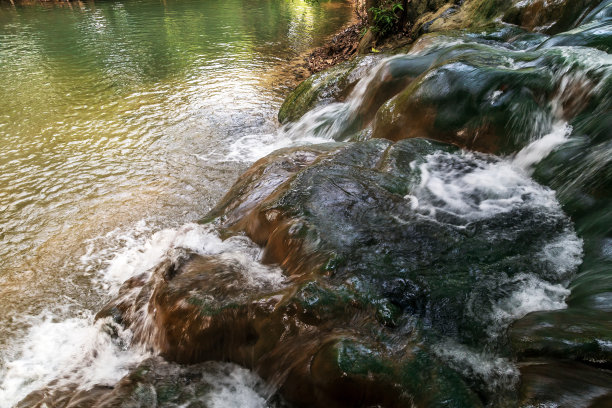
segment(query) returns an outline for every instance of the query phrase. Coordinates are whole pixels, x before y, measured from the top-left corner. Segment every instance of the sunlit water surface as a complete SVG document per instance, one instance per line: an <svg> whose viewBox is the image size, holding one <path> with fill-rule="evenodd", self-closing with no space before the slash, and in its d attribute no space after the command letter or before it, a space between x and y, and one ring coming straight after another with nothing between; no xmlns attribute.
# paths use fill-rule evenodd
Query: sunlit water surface
<svg viewBox="0 0 612 408"><path fill-rule="evenodd" d="M77 330L70 318L90 318L105 300L108 287L99 276L116 254L149 238L153 232L199 219L212 206L259 153L250 154L277 130L276 114L287 90L288 64L338 30L350 18L351 8L343 2L322 2L314 5L301 0L143 0L76 3L67 5L0 6L0 234L0 374L8 361L15 358L27 330L56 322L68 322L63 330Z"/></svg>

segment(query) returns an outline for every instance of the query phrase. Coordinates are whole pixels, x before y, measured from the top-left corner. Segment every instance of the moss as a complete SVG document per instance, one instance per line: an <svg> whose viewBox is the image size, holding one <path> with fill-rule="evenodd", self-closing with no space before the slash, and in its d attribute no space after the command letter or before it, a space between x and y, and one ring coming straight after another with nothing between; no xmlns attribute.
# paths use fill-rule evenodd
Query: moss
<svg viewBox="0 0 612 408"><path fill-rule="evenodd" d="M322 72L316 74L301 83L285 100L279 111L278 117L279 123L295 122L318 104L326 101L332 101L338 98L347 85L347 79L352 70L357 66L359 59L353 59Z"/></svg>
<svg viewBox="0 0 612 408"><path fill-rule="evenodd" d="M412 360L403 366L400 372L400 381L415 394L416 405L420 406L454 408L460 408L481 407L482 403L476 394L471 391L457 372L441 365L426 352L423 349L417 352Z"/></svg>

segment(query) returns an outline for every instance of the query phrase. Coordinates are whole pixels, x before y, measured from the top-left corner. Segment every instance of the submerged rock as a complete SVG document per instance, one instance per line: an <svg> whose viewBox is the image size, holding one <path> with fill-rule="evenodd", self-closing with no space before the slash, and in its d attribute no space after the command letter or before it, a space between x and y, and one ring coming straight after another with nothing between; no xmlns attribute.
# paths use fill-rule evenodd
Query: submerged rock
<svg viewBox="0 0 612 408"><path fill-rule="evenodd" d="M510 152L527 143L533 126L522 121L525 116L536 116L538 111L545 118L550 93L553 91L551 79L544 70L517 70L509 66L504 69L504 56L491 54L485 63L477 53L471 55L464 48L461 59L453 59L430 70L385 105L378 111L373 128L373 136L397 140L414 137L424 137L451 143L470 149L488 152Z"/></svg>

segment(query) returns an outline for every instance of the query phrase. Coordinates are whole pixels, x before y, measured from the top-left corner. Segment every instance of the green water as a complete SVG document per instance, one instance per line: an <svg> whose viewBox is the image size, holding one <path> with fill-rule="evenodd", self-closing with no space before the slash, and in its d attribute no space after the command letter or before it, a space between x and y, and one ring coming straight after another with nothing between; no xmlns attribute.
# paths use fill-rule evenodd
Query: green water
<svg viewBox="0 0 612 408"><path fill-rule="evenodd" d="M251 161L236 154L228 158L226 147L246 135L269 135L277 129L276 114L291 82L290 64L344 25L351 16L351 7L344 2L308 3L302 0L203 0L155 1L139 0L15 6L0 3L0 204L0 327L0 351L9 353L15 333L28 325L24 318L64 304L58 315L71 315L84 309L96 311L100 300L91 282L97 269L121 247L156 230L198 219L213 205Z"/></svg>

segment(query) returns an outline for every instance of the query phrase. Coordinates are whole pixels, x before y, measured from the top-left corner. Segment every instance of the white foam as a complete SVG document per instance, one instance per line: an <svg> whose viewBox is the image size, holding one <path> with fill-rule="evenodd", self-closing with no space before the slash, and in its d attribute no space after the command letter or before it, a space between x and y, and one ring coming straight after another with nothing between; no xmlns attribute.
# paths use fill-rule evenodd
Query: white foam
<svg viewBox="0 0 612 408"><path fill-rule="evenodd" d="M518 152L512 161L513 165L529 174L531 174L533 167L559 146L566 142L568 139L572 129L567 123L559 122L552 126L553 127L550 133L533 142Z"/></svg>
<svg viewBox="0 0 612 408"><path fill-rule="evenodd" d="M459 155L439 152L428 156L425 163L420 164L421 183L411 192L416 198L409 195L410 205L421 215L445 222L457 223L458 227L477 221L493 220L503 214L514 210L529 208L534 212L547 216L560 218L564 217L562 210L556 199L554 191L533 181L526 172L511 161L473 153L464 152ZM485 316L479 311L471 312L489 322L488 333L491 338L498 337L511 322L535 311L565 309L565 301L571 292L565 286L581 262L583 254L583 244L572 229L568 229L541 246L537 260L546 265L545 270L518 274L507 278L500 270L498 283L507 294L504 298L492 301L492 311ZM533 145L531 150L526 151L522 165L529 166L550 151L551 147L564 138L566 133L560 131L554 135L555 143L548 141ZM441 217L450 214L455 217Z"/></svg>
<svg viewBox="0 0 612 408"><path fill-rule="evenodd" d="M146 242L126 249L118 254L110 263L102 279L109 280L114 283L136 276L142 276L146 279L157 279L151 275L156 266L166 261L175 262L183 255L185 250L202 255L214 255L227 262L237 266L236 270L241 272L244 279L241 283L243 291L258 288L272 289L281 287L286 280L281 268L259 263L263 251L246 236L237 236L222 240L213 226L188 223L176 229L166 229L156 233ZM156 350L157 341L159 334L157 325L149 309L148 302L144 302L125 312L130 322L130 328L134 334L134 342ZM116 299L119 303L136 305L135 299L140 293L140 287L135 287L121 295L121 299ZM116 293L120 285L111 285Z"/></svg>
<svg viewBox="0 0 612 408"><path fill-rule="evenodd" d="M64 386L78 384L78 389L87 390L96 385L113 386L131 370L151 355L142 349L130 346L131 333L108 319L103 319L93 323L93 315L87 315L55 322L52 313L45 313L38 317L39 321L33 325L25 337L18 357L6 363L6 371L0 379L0 408L11 408L31 392L42 388L54 381L52 389L59 389ZM272 392L255 373L236 365L227 363L215 363L213 369L203 371L203 380L213 388L199 399L210 407L244 407L263 408L268 406L267 399Z"/></svg>
<svg viewBox="0 0 612 408"><path fill-rule="evenodd" d="M243 236L232 237L223 241L212 226L189 223L175 229L166 229L156 232L148 239L143 242L132 240L131 244L120 250L101 273L101 281L111 293L116 293L122 282L130 278L149 271L168 257L172 257L175 249L186 249L201 255L221 255L227 259L231 259L244 265L247 280L255 285L263 283L278 285L285 279L280 268L262 265L259 260L263 251L248 238Z"/></svg>
<svg viewBox="0 0 612 408"><path fill-rule="evenodd" d="M494 390L499 387L508 388L514 386L518 381L520 374L517 368L512 362L505 358L479 351L473 350L466 346L449 340L433 347L434 353L446 361L454 368L467 377L473 378L476 377L484 381L489 389Z"/></svg>
<svg viewBox="0 0 612 408"><path fill-rule="evenodd" d="M558 278L563 279L567 279L571 273L575 272L576 268L582 263L583 253L583 240L579 238L573 230L572 230L560 235L554 240L546 244L539 255L541 260L551 263L554 267L553 268L556 272Z"/></svg>
<svg viewBox="0 0 612 408"><path fill-rule="evenodd" d="M307 112L297 122L285 124L274 134L263 134L245 135L218 152L196 156L201 160L209 161L212 157L219 160L242 162L253 162L278 149L282 148L324 143L350 136L343 133L350 127L363 103L368 87L377 76L385 75L388 61L403 56L392 56L381 60L368 74L360 79L344 102L336 102L316 107ZM363 67L354 70L361 72Z"/></svg>
<svg viewBox="0 0 612 408"><path fill-rule="evenodd" d="M511 279L510 282L517 286L509 297L501 300L494 306L493 315L496 321L504 326L515 320L525 316L529 313L537 311L545 311L563 309L567 307L565 300L571 291L561 284L554 284L540 279L535 276L526 274L519 274Z"/></svg>
<svg viewBox="0 0 612 408"><path fill-rule="evenodd" d="M567 308L566 300L571 292L567 287L567 283L582 261L583 251L583 243L573 230L568 230L543 247L538 256L539 260L551 266L544 275L540 276L529 273L522 273L509 277L505 277L500 273L501 280L498 284L508 292L507 296L495 301L492 307L490 324L487 330L488 335L494 338L500 335L508 325L530 313L538 311L549 311ZM471 311L476 314L481 312Z"/></svg>
<svg viewBox="0 0 612 408"><path fill-rule="evenodd" d="M95 320L92 312L83 312L81 317L61 318L65 313L46 312L42 316L32 317L31 327L20 343L15 345L14 357L5 363L5 369L0 378L0 408L10 407L32 391L43 387L53 380L59 381L54 387L63 384L77 384L85 390L96 384L113 385L127 373L129 369L150 355L143 348L132 343L133 333L106 319ZM113 239L120 237L122 247L112 259L107 259L105 250L98 254L92 249L81 259L86 267L102 262L107 267L99 270L99 281L101 286L113 293L117 292L122 282L134 276L149 272L165 259L171 258L184 249L203 255L216 255L227 261L239 264L247 284L245 288L267 286L279 287L286 280L279 267L262 265L259 261L263 251L247 237L238 236L222 240L212 226L189 223L179 228L161 230L144 240L133 234L126 234L116 231L111 234ZM237 401L237 406L259 406L247 403L259 400L249 393L245 374L238 370L235 375L237 380L242 379L244 387L238 383L231 387L220 387L212 406L225 406L222 401ZM146 309L138 322L140 331L149 331ZM235 396L229 389L243 389ZM142 230L147 228L143 222L136 226ZM114 335L109 334L111 327Z"/></svg>
<svg viewBox="0 0 612 408"><path fill-rule="evenodd" d="M293 134L280 131L276 134L256 135L245 135L227 146L227 150L220 152L211 153L210 155L198 155L199 160L210 160L213 154L216 160L230 161L244 163L251 163L277 150L284 148L315 144L325 143L330 141L329 139L308 134L304 134L299 137Z"/></svg>
<svg viewBox="0 0 612 408"><path fill-rule="evenodd" d="M516 168L510 162L472 153L465 152L459 155L438 152L428 156L427 161L419 166L421 177L420 185L412 192L417 199L412 201L413 206L418 203L417 210L423 214L435 216L437 211L444 211L468 221L490 218L503 213L511 211L518 207L535 206L552 211L561 211L557 202L553 191L536 183Z"/></svg>
<svg viewBox="0 0 612 408"><path fill-rule="evenodd" d="M267 392L263 392L262 380L255 374L248 370L232 364L224 364L224 369L220 372L216 372L212 374L205 374L204 377L213 388L205 397L203 401L207 407L216 408L241 407L258 408L264 408L268 406L267 401Z"/></svg>
<svg viewBox="0 0 612 408"><path fill-rule="evenodd" d="M145 352L137 348L127 348L132 333L109 321L102 319L93 324L93 315L84 312L83 316L56 321L52 313L46 312L38 317L38 322L34 323L23 340L17 357L6 362L6 369L0 383L0 407L11 407L31 392L43 387L53 380L58 380L57 386L64 384L78 384L80 389L89 389L95 384L112 385L124 376L128 370L148 356ZM115 336L110 335L111 328Z"/></svg>

